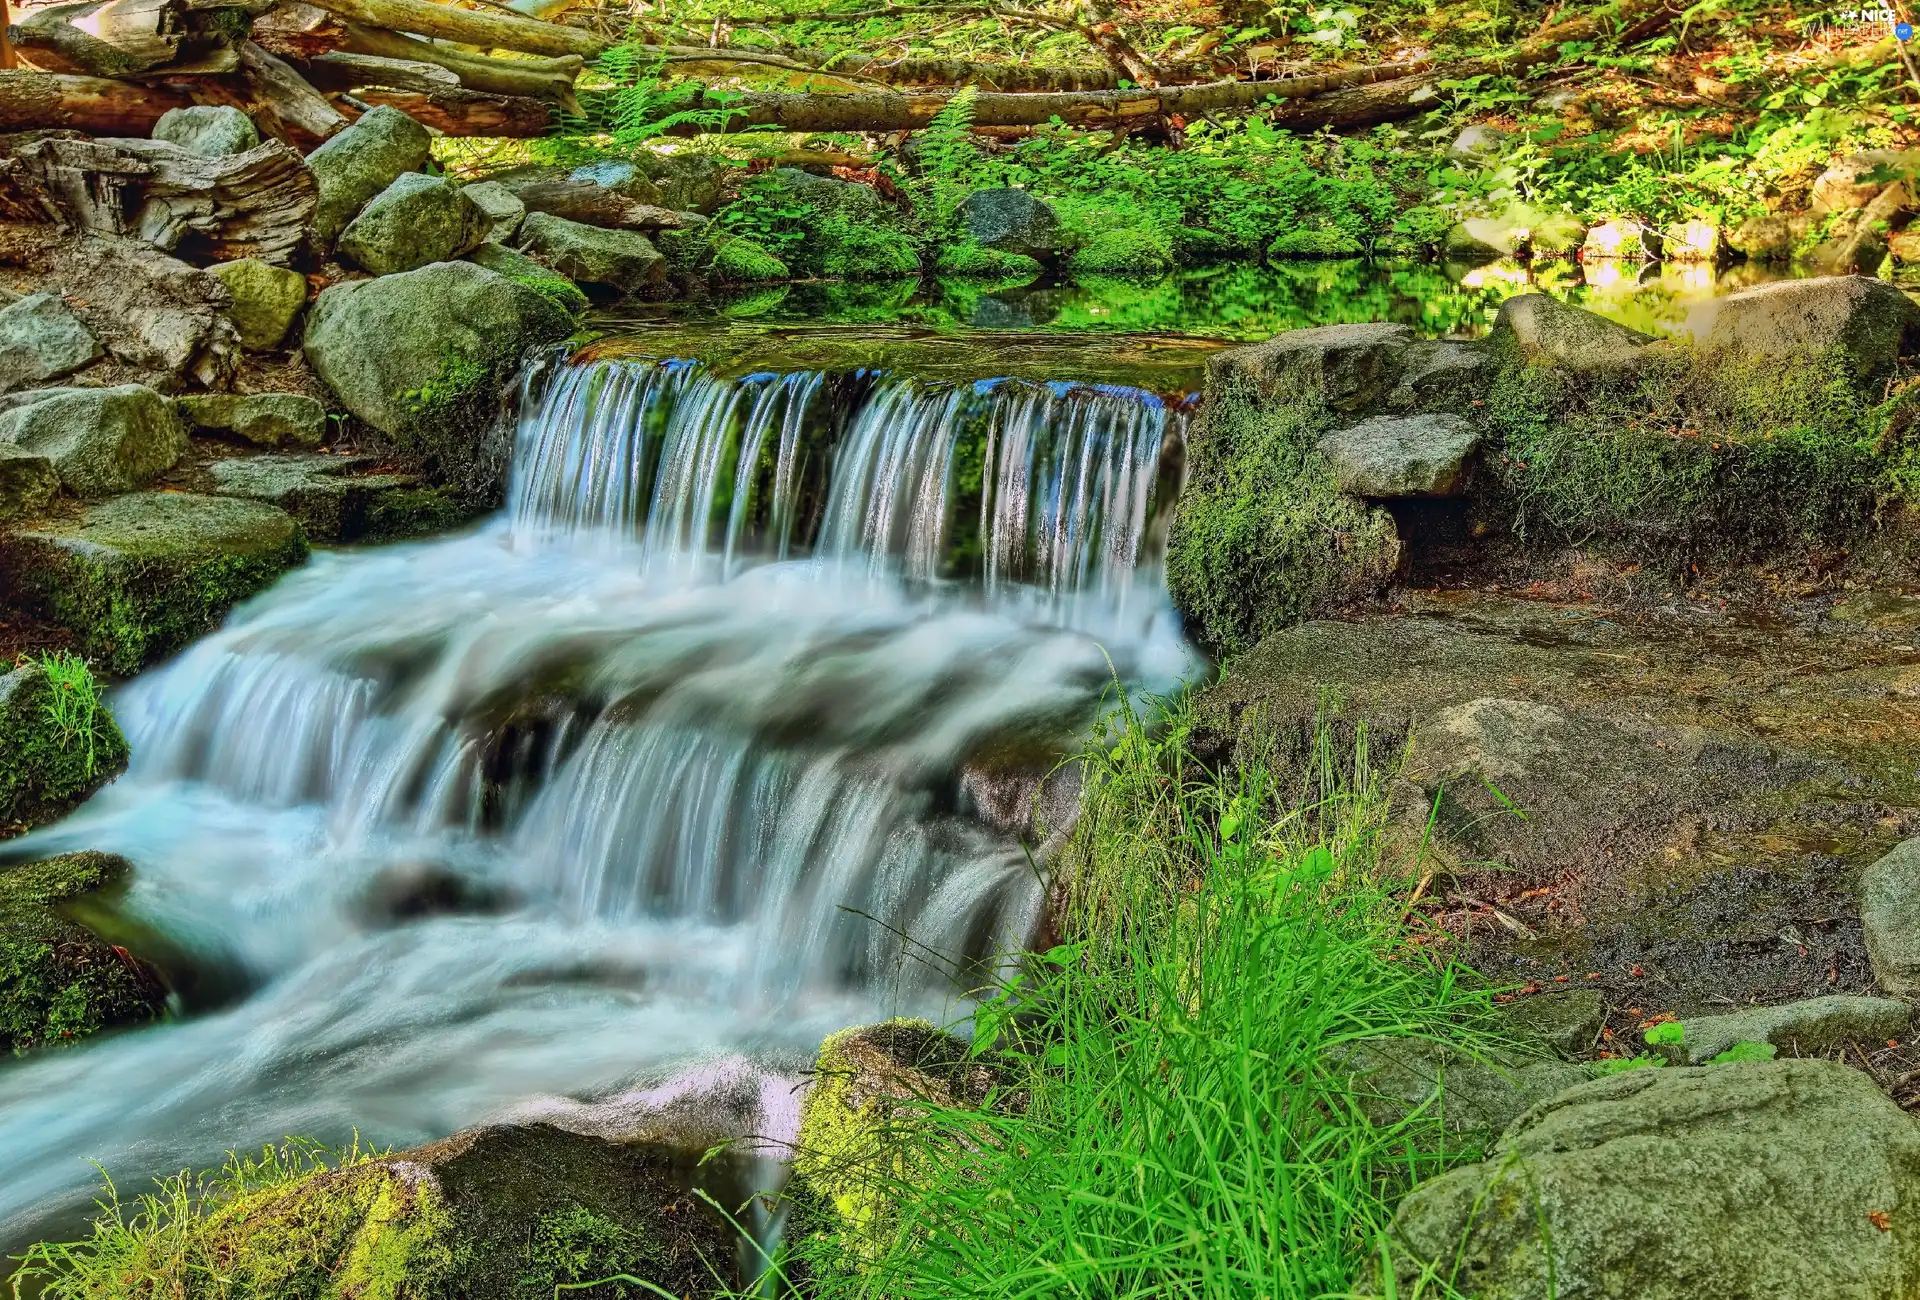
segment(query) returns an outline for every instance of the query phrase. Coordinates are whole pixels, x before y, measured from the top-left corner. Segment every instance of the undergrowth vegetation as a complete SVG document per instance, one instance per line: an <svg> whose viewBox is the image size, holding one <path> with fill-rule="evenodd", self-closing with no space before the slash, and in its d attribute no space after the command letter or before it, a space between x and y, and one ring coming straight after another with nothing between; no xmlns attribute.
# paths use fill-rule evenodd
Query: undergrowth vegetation
<svg viewBox="0 0 1920 1300"><path fill-rule="evenodd" d="M1181 703L1150 719L1122 706L1085 759L1086 795L1055 893L1066 943L1022 961L973 1017L974 1054L1003 1080L980 1104L909 1106L885 1131L891 1157L838 1172L893 1209L860 1243L823 1235L799 1244L796 1264L822 1296L965 1297L1318 1297L1353 1293L1387 1254L1390 1208L1398 1192L1445 1164L1441 1127L1428 1109L1377 1123L1341 1059L1354 1044L1389 1036L1480 1046L1489 1001L1460 970L1413 941L1404 899L1417 863L1389 847L1383 768L1361 734L1347 750L1322 726L1297 753L1279 749L1220 773L1195 761L1192 710Z"/></svg>

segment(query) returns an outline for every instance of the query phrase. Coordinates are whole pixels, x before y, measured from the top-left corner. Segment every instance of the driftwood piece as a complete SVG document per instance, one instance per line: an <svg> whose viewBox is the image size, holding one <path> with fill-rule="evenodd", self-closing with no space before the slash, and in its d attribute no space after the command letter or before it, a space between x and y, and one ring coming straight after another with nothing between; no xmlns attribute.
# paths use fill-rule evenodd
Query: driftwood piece
<svg viewBox="0 0 1920 1300"><path fill-rule="evenodd" d="M393 30L488 48L495 48L542 55L574 55L587 59L596 58L610 46L610 42L590 32L498 11L463 10L425 0L317 0L317 6L347 21L368 27Z"/></svg>
<svg viewBox="0 0 1920 1300"><path fill-rule="evenodd" d="M160 117L169 109L187 107L195 101L187 95L168 87L139 85L110 79L17 70L0 72L0 131L66 128L108 135L149 135Z"/></svg>
<svg viewBox="0 0 1920 1300"><path fill-rule="evenodd" d="M430 93L461 87L460 79L451 71L437 64L332 50L311 60L307 68L307 79L319 88L349 90L365 87L381 87Z"/></svg>
<svg viewBox="0 0 1920 1300"><path fill-rule="evenodd" d="M241 45L240 54L249 84L256 98L269 107L280 122L290 131L321 142L347 127L349 120L290 65L250 40Z"/></svg>
<svg viewBox="0 0 1920 1300"><path fill-rule="evenodd" d="M90 231L135 237L168 252L187 245L196 256L213 262L248 258L284 264L299 244L317 206L317 184L298 152L274 140L239 155L205 157L153 139L79 139L47 137L10 146L9 188L38 205L46 219Z"/></svg>
<svg viewBox="0 0 1920 1300"><path fill-rule="evenodd" d="M529 212L539 212L589 225L616 229L653 230L679 227L679 216L670 209L642 202L590 181L575 181L564 179L530 179L510 182L508 186Z"/></svg>
<svg viewBox="0 0 1920 1300"><path fill-rule="evenodd" d="M164 390L175 387L189 374L211 389L227 386L240 356L237 331L227 315L232 297L218 279L143 242L130 238L79 231L50 235L46 226L0 226L0 261L26 266L45 277L115 359L147 373L141 378Z"/></svg>
<svg viewBox="0 0 1920 1300"><path fill-rule="evenodd" d="M345 24L332 15L311 5L297 2L280 4L253 22L249 38L264 50L283 59L307 60L343 47L346 39Z"/></svg>
<svg viewBox="0 0 1920 1300"><path fill-rule="evenodd" d="M577 114L580 108L574 98L574 82L584 64L578 55L506 60L470 54L398 33L349 23L344 25L344 50L381 57L434 63L453 72L464 88L485 93L545 99L560 105L564 111Z"/></svg>
<svg viewBox="0 0 1920 1300"><path fill-rule="evenodd" d="M353 98L369 107L388 105L445 134L460 137L536 138L548 134L554 123L552 105L539 99L493 95L460 89L428 93L408 91L368 89Z"/></svg>
<svg viewBox="0 0 1920 1300"><path fill-rule="evenodd" d="M32 61L47 71L105 77L131 77L172 63L179 57L185 35L180 9L174 0L108 0L104 3L62 4L39 10L9 28L9 40Z"/></svg>

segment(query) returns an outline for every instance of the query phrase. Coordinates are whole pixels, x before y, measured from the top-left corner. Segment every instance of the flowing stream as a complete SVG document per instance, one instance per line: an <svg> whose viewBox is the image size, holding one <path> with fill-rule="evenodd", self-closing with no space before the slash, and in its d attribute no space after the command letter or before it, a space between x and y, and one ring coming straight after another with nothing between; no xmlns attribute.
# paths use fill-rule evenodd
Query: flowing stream
<svg viewBox="0 0 1920 1300"><path fill-rule="evenodd" d="M1028 940L1043 899L1020 829L980 804L980 790L1048 767L1114 681L1163 690L1194 668L1165 597L1159 562L1185 416L1155 395L1128 388L1005 380L929 382L874 372L715 374L695 362L609 361L532 367L521 399L507 509L469 534L378 550L321 552L180 657L120 689L113 702L134 749L132 769L68 820L6 847L12 860L92 847L129 856L138 876L119 912L170 948L186 1010L167 1023L0 1065L0 1247L71 1225L104 1166L134 1193L152 1176L293 1134L404 1145L491 1118L635 1109L729 1071L758 1081L768 1131L790 1122L787 1081L833 1029L894 1013L964 1016L953 973Z"/></svg>

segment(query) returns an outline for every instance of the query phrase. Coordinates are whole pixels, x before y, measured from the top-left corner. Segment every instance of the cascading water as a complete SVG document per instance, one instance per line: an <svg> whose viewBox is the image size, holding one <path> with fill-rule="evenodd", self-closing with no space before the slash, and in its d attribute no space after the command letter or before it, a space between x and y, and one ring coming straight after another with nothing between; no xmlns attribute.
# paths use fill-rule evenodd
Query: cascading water
<svg viewBox="0 0 1920 1300"><path fill-rule="evenodd" d="M871 372L716 375L696 363L610 360L529 372L506 512L468 535L374 551L321 553L180 658L120 690L114 702L136 754L131 771L66 822L7 847L13 859L91 847L126 854L139 874L123 910L179 953L192 1015L0 1067L0 1240L14 1245L89 1188L92 1158L133 1179L292 1134L407 1143L497 1116L566 1111L580 1100L665 1095L673 1078L722 1058L790 1072L831 1029L904 1010L959 1017L951 973L1030 937L1042 892L1021 844L968 814L962 771L1011 753L1042 766L1087 719L1111 676L1163 688L1190 668L1160 584L1156 522L1171 499L1183 415L1147 392L1066 384L929 382Z"/></svg>

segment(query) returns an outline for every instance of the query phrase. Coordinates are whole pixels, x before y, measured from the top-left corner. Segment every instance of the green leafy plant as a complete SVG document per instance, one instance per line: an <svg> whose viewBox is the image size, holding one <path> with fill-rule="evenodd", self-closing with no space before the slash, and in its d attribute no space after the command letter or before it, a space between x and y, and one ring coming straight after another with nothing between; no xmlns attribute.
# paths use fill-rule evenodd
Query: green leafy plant
<svg viewBox="0 0 1920 1300"><path fill-rule="evenodd" d="M627 158L638 154L648 143L685 126L704 132L722 132L746 110L738 105L739 92L708 90L701 82L670 79L665 60L636 38L612 46L598 59L580 88L581 114L564 117L555 133L532 144L531 153L539 161L569 164L609 157Z"/></svg>
<svg viewBox="0 0 1920 1300"><path fill-rule="evenodd" d="M61 748L70 752L84 747L84 778L90 780L99 773L98 751L106 718L105 705L98 683L85 661L76 655L64 651L42 656L38 661L50 688L44 708L47 720L57 734Z"/></svg>
<svg viewBox="0 0 1920 1300"><path fill-rule="evenodd" d="M1776 1058L1778 1050L1773 1044L1748 1041L1742 1041L1710 1058L1708 1063L1715 1064L1754 1061L1768 1061Z"/></svg>

